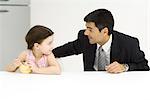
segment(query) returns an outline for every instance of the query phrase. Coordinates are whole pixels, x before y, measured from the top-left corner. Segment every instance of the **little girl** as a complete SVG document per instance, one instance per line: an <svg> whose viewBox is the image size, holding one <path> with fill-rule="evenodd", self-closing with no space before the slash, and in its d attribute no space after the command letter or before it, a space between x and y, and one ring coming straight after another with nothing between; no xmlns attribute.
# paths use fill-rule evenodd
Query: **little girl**
<svg viewBox="0 0 150 100"><path fill-rule="evenodd" d="M33 27L32 27L27 34L25 38L28 46L27 45L27 50L23 51L18 57L17 59L16 59L10 64L6 67L6 70L12 72L16 71L19 67L19 66L24 65L30 66L31 69L33 73L48 74L60 74L61 72L61 71L60 67L53 54L52 51L53 34L55 34L49 28L42 26L38 25Z"/></svg>

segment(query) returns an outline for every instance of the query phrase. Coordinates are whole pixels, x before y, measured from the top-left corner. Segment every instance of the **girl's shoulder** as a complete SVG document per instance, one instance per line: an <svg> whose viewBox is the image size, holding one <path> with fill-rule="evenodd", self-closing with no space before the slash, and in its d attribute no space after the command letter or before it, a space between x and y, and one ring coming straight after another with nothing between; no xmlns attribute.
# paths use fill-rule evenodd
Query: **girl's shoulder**
<svg viewBox="0 0 150 100"><path fill-rule="evenodd" d="M17 58L18 59L20 59L20 61L25 61L26 60L27 52L29 51L25 50L21 52Z"/></svg>
<svg viewBox="0 0 150 100"><path fill-rule="evenodd" d="M20 54L20 56L23 56L25 58L30 55L31 55L32 51L27 49L27 50L22 51Z"/></svg>
<svg viewBox="0 0 150 100"><path fill-rule="evenodd" d="M47 55L47 59L49 63L55 61L55 57L53 53L49 53L51 54Z"/></svg>
<svg viewBox="0 0 150 100"><path fill-rule="evenodd" d="M25 50L21 52L21 55L27 56L27 54L29 54L31 50Z"/></svg>

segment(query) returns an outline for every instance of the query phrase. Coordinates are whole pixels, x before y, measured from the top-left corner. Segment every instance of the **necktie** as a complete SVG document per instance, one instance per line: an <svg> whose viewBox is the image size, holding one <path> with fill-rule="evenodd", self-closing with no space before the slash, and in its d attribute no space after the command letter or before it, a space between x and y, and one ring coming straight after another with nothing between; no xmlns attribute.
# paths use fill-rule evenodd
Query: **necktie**
<svg viewBox="0 0 150 100"><path fill-rule="evenodd" d="M105 66L109 63L108 62L106 58L106 54L102 47L99 47L98 52L98 70L101 70L99 71L105 70Z"/></svg>

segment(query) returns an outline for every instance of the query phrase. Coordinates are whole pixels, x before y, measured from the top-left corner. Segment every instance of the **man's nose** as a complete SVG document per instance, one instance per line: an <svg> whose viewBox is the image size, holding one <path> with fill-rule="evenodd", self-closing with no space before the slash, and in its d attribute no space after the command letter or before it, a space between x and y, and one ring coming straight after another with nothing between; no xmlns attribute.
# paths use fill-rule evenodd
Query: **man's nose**
<svg viewBox="0 0 150 100"><path fill-rule="evenodd" d="M88 35L88 31L86 30L85 29L84 35Z"/></svg>

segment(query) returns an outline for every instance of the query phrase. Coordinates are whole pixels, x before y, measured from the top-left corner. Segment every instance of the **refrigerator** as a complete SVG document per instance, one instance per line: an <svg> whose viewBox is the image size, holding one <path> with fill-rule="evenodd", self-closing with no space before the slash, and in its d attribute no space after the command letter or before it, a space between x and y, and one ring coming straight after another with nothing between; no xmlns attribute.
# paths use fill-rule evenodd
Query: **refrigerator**
<svg viewBox="0 0 150 100"><path fill-rule="evenodd" d="M26 35L30 27L30 1L28 0L0 0L0 70L4 70L4 68L5 66L13 61L13 59L17 58L18 54L19 54L24 50L26 49L25 35Z"/></svg>

